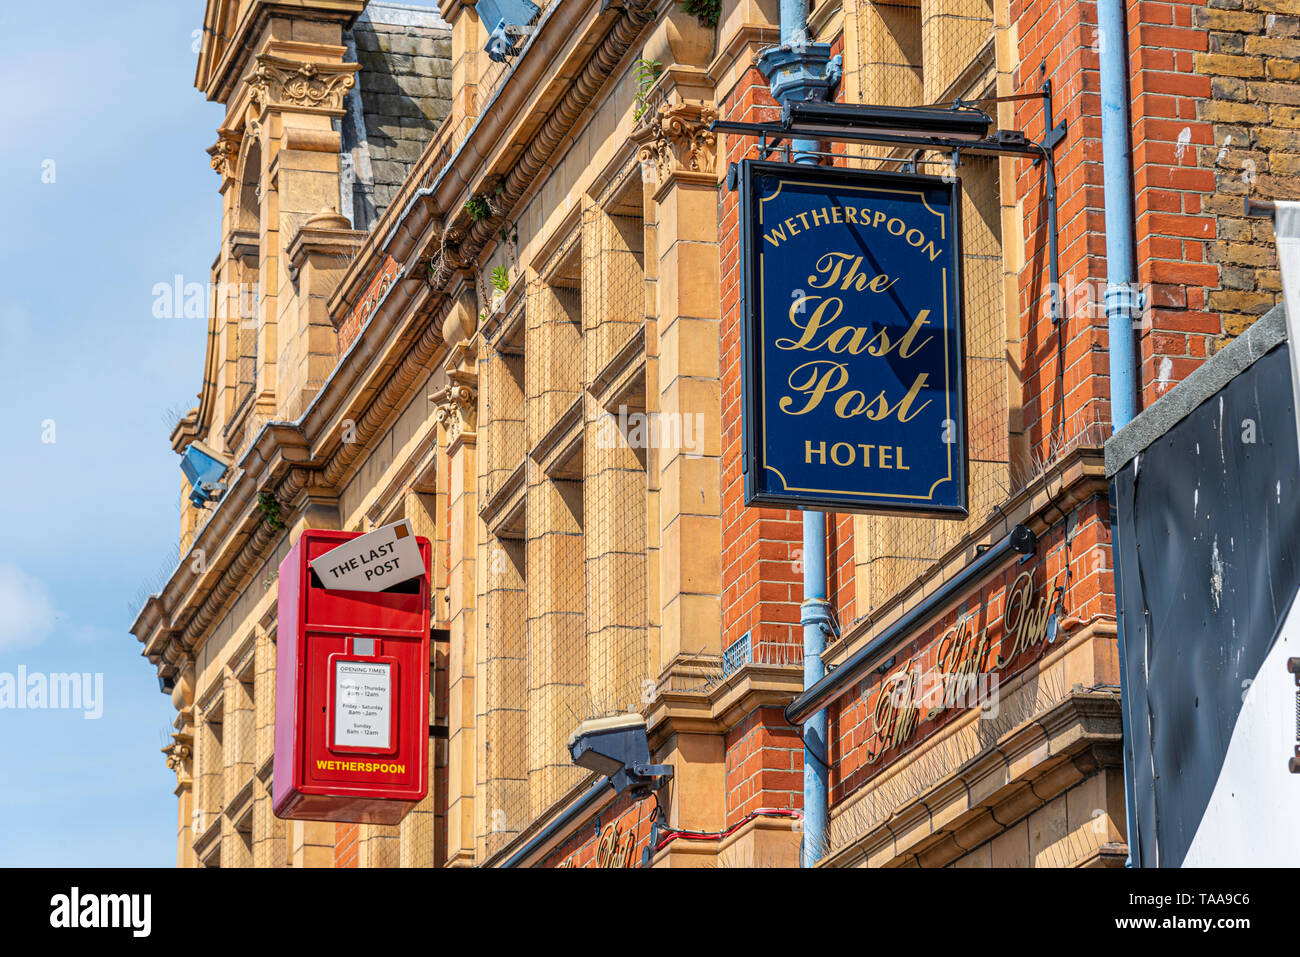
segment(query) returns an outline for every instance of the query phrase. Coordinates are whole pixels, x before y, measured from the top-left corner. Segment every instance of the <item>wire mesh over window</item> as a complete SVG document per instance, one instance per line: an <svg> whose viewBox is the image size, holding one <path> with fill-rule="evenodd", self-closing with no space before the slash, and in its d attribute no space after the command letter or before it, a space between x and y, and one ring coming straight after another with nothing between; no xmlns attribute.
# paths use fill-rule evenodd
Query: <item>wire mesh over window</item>
<svg viewBox="0 0 1300 957"><path fill-rule="evenodd" d="M900 170L914 163L918 172L959 178L962 196L962 249L969 449L969 520L947 523L923 518L860 516L854 522L857 555L855 612L867 615L904 589L1007 499L1010 492L1010 376L1001 229L1000 160L963 154L954 169L951 156L932 152L901 151L879 146L847 147L848 165ZM866 1L858 6L858 48L860 96L863 102L892 106L935 105L994 96L994 18L991 0L907 0L886 3Z"/></svg>
<svg viewBox="0 0 1300 957"><path fill-rule="evenodd" d="M242 410L246 402L250 400L256 385L257 361L257 345L258 333L256 316L251 318L241 318L238 325L236 370L237 374L236 409Z"/></svg>
<svg viewBox="0 0 1300 957"><path fill-rule="evenodd" d="M193 836L196 841L204 835L214 822L219 820L224 801L222 698L218 695L214 702L209 695L208 703L199 708L200 714L196 726L196 788L192 826Z"/></svg>
<svg viewBox="0 0 1300 957"><path fill-rule="evenodd" d="M507 318L481 369L486 397L484 493L493 506L485 553L483 687L480 846L486 857L496 853L590 776L572 763L566 741L582 720L641 708L650 667L647 634L647 453L655 434L646 415L644 372L645 244L638 178L633 189L615 190L584 211L583 221L530 284L522 323Z"/></svg>
<svg viewBox="0 0 1300 957"><path fill-rule="evenodd" d="M584 350L588 390L585 412L586 455L585 476L587 633L589 650L588 717L639 711L649 671L647 632L647 460L650 447L673 432L661 416L653 420L646 414L644 374L639 375L645 317L645 229L640 176L633 176L619 183L587 211L584 227Z"/></svg>
<svg viewBox="0 0 1300 957"><path fill-rule="evenodd" d="M581 246L579 234L539 285L535 313L530 302L526 364L529 442L536 451L528 467L526 519L527 615L527 663L529 820L545 811L580 781L585 773L572 764L564 742L586 712L587 658L585 626L582 408L582 301Z"/></svg>

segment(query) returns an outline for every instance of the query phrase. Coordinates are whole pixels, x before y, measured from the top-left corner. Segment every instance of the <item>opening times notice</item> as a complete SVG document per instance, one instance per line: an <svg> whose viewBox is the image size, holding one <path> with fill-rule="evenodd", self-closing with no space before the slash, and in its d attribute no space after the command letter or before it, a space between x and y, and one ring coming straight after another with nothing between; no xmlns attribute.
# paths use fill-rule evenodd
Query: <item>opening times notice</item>
<svg viewBox="0 0 1300 957"><path fill-rule="evenodd" d="M334 745L352 748L363 748L377 751L388 750L392 743L391 729L392 709L392 663L336 661L334 675Z"/></svg>

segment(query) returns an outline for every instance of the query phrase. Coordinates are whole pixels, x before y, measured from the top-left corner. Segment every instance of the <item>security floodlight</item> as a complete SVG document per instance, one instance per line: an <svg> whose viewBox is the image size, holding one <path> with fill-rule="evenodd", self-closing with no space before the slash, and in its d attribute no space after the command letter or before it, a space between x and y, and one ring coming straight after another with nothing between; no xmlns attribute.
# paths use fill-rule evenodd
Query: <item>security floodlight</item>
<svg viewBox="0 0 1300 957"><path fill-rule="evenodd" d="M672 777L672 766L650 764L646 723L642 715L634 713L590 720L582 723L568 740L568 748L575 765L608 776L617 793L630 789L635 793L646 793L663 785Z"/></svg>
<svg viewBox="0 0 1300 957"><path fill-rule="evenodd" d="M851 132L864 134L901 135L927 135L952 139L976 141L986 139L993 120L987 113L974 108L894 107L859 104L815 102L788 102L783 109L782 123L792 134L816 138L819 133L829 136Z"/></svg>
<svg viewBox="0 0 1300 957"><path fill-rule="evenodd" d="M530 25L540 13L540 8L528 0L478 0L475 6L480 21L490 28L490 35L484 49L492 61L501 62L518 53L520 40L530 32Z"/></svg>
<svg viewBox="0 0 1300 957"><path fill-rule="evenodd" d="M215 452L198 441L194 441L181 453L181 468L191 487L190 501L197 507L203 507L207 502L219 499L227 487L221 480L228 469L228 463Z"/></svg>

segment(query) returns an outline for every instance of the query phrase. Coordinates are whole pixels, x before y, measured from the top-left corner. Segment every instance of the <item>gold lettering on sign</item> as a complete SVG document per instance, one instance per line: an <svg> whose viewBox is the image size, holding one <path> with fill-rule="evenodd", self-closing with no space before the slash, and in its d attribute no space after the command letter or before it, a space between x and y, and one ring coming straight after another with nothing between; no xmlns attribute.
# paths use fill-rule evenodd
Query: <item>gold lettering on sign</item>
<svg viewBox="0 0 1300 957"><path fill-rule="evenodd" d="M1004 645L1007 638L1014 638L1010 650L1003 654L1000 648L998 665L1003 667L1020 653L1040 645L1045 639L1051 614L1050 596L1041 596L1034 603L1034 592L1031 572L1026 571L1020 574L1008 593L1004 618L1005 626Z"/></svg>
<svg viewBox="0 0 1300 957"><path fill-rule="evenodd" d="M598 839L595 864L596 868L627 868L631 866L636 839L635 831L629 831L621 835L617 823L609 823L602 828ZM576 866L573 855L557 866L561 868L572 868Z"/></svg>
<svg viewBox="0 0 1300 957"><path fill-rule="evenodd" d="M936 339L924 332L931 324L931 310L920 309L905 332L893 338L885 327L873 332L869 325L837 324L846 313L845 294L886 294L898 280L883 272L871 275L863 270L864 256L831 250L818 257L806 284L828 295L801 293L794 297L786 318L799 335L774 339L773 345L780 350L836 355L862 355L882 359L895 355L903 359L913 358ZM815 358L796 367L787 378L790 393L780 398L778 407L789 416L805 415L817 409L824 400L833 401L833 411L841 420L862 416L873 422L894 418L901 423L909 423L932 402L928 400L918 403L919 394L929 385L929 373L918 373L900 398L892 398L884 388L874 395L852 387L848 364L825 358ZM854 316L870 312L876 300L850 307Z"/></svg>
<svg viewBox="0 0 1300 957"><path fill-rule="evenodd" d="M1003 670L1026 651L1040 652L1047 644L1055 590L1036 598L1032 571L1023 571L1006 591L1002 635L995 647L988 628L976 629L974 613L964 614L933 643L934 667L926 673L920 664L925 652L916 653L902 666L880 682L871 716L875 727L866 743L865 763L874 765L884 753L907 744L922 723L938 717L943 710L978 707L995 713L997 691Z"/></svg>

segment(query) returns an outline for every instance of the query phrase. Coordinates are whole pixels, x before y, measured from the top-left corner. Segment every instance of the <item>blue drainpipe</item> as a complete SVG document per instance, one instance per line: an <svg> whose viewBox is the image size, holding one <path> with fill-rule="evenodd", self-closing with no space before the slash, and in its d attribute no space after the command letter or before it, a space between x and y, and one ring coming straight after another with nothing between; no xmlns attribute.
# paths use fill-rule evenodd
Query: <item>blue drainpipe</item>
<svg viewBox="0 0 1300 957"><path fill-rule="evenodd" d="M1137 409L1137 362L1133 319L1141 315L1143 304L1136 285L1135 219L1133 210L1126 13L1124 0L1098 0L1099 53L1107 280L1105 301L1108 324L1111 415L1113 431L1118 431L1135 417ZM1127 866L1134 866L1136 795L1132 764L1125 641L1122 620L1117 632L1117 652L1120 664L1124 783L1126 800L1126 837L1129 850ZM1122 605L1122 595L1117 594L1117 605Z"/></svg>
<svg viewBox="0 0 1300 957"><path fill-rule="evenodd" d="M1112 424L1116 432L1136 416L1137 370L1133 320L1141 314L1142 304L1136 286L1136 257L1132 187L1126 22L1124 0L1099 0L1100 71L1107 284L1105 300L1109 331L1109 366Z"/></svg>
<svg viewBox="0 0 1300 957"><path fill-rule="evenodd" d="M780 45L763 51L757 64L771 85L773 97L780 103L825 100L840 75L840 57L831 57L829 44L810 42L807 31L809 0L780 0ZM803 599L801 605L804 651L804 689L810 688L826 674L821 658L833 624L827 594L826 515L824 511L802 511L803 551ZM801 867L814 867L826 849L828 809L827 714L822 709L804 724L803 831L800 855ZM816 166L818 141L797 139L790 143L793 161Z"/></svg>
<svg viewBox="0 0 1300 957"><path fill-rule="evenodd" d="M802 514L803 548L803 600L801 604L801 624L803 628L803 686L805 690L817 684L825 675L822 657L831 623L830 608L827 598L826 547L826 512L805 510ZM827 712L823 709L811 717L803 727L803 836L800 853L801 867L814 867L826 849L829 768L827 742Z"/></svg>

